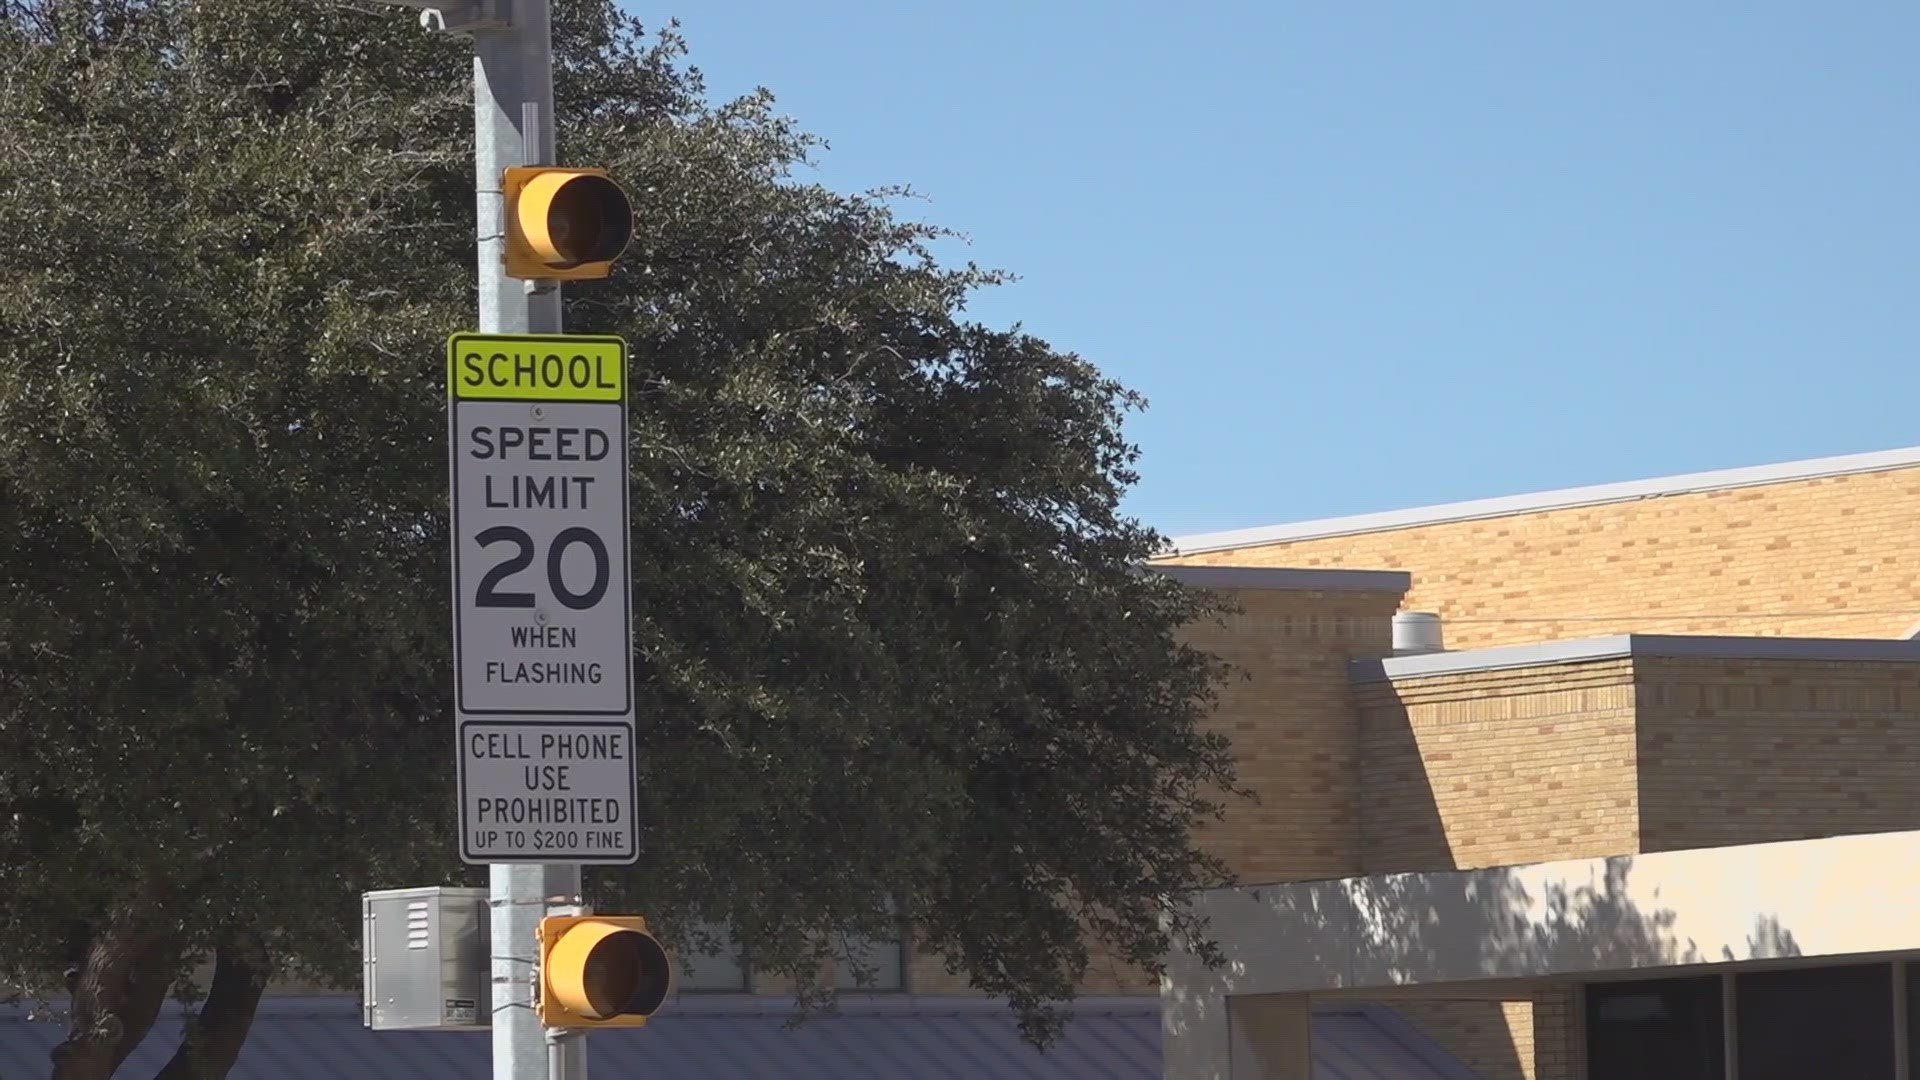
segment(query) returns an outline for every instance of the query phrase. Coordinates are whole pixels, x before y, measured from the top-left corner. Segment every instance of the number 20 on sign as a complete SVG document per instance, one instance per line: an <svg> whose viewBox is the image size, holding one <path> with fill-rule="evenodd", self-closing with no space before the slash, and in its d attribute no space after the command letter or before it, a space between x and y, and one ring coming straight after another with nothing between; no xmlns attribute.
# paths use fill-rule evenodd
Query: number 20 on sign
<svg viewBox="0 0 1920 1080"><path fill-rule="evenodd" d="M626 355L620 339L579 335L461 335L449 339L448 371L453 551L455 678L462 855L471 862L631 862L637 855L631 643Z"/></svg>

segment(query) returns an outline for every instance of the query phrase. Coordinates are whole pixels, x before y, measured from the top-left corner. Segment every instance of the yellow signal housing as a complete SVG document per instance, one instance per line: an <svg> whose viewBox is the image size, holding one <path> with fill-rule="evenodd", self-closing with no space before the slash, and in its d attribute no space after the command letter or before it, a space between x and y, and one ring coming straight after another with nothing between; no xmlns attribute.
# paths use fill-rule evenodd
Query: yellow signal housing
<svg viewBox="0 0 1920 1080"><path fill-rule="evenodd" d="M586 1029L642 1026L662 1005L672 984L666 951L648 931L641 916L549 916L542 919L538 929L540 953L538 1017L545 1027Z"/></svg>
<svg viewBox="0 0 1920 1080"><path fill-rule="evenodd" d="M633 238L633 208L630 198L603 168L507 167L503 180L505 212L505 272L508 277L533 280L573 280L605 278Z"/></svg>

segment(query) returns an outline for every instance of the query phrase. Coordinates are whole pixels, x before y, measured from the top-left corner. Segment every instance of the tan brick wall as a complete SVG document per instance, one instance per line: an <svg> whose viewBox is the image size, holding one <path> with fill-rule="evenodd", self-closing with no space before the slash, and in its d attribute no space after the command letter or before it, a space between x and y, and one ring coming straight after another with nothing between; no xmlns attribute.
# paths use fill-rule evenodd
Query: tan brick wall
<svg viewBox="0 0 1920 1080"><path fill-rule="evenodd" d="M1583 1080L1585 1070L1582 1052L1581 1021L1582 997L1578 985L1568 984L1536 991L1532 1002L1533 1052L1533 1072L1530 1080Z"/></svg>
<svg viewBox="0 0 1920 1080"><path fill-rule="evenodd" d="M1491 865L1920 826L1920 688L1905 665L1735 665L1737 671L1686 669L1680 662L1641 660L1638 679L1625 661L1415 680L1360 689L1360 828L1363 871ZM1903 636L1920 615L1920 469L1903 469L1238 549L1166 560L1205 565L1402 569L1414 575L1403 608L1440 612L1449 649L1630 633L1892 638ZM1581 1080L1579 991L1553 987L1499 1018L1426 1003L1404 1009L1422 1029L1489 1076ZM1282 663L1273 666L1275 685L1297 681ZM1332 858L1321 872L1348 873ZM1261 866L1257 852L1234 856Z"/></svg>
<svg viewBox="0 0 1920 1080"><path fill-rule="evenodd" d="M1222 689L1210 725L1232 738L1240 782L1257 794L1257 805L1234 799L1220 822L1207 822L1196 834L1202 845L1222 858L1247 884L1359 873L1358 766L1359 728L1347 668L1351 658L1385 656L1391 648L1391 616L1398 607L1399 594L1351 591L1235 590L1230 594L1243 610L1218 624L1202 623L1188 628L1187 641L1235 665L1238 670Z"/></svg>
<svg viewBox="0 0 1920 1080"><path fill-rule="evenodd" d="M1638 823L1633 678L1630 662L1623 659L1407 679L1361 687L1358 694L1362 723L1362 831L1367 873L1471 868L1636 852Z"/></svg>
<svg viewBox="0 0 1920 1080"><path fill-rule="evenodd" d="M1534 1080L1533 1007L1532 1001L1425 1001L1395 1000L1386 1003L1483 1080Z"/></svg>
<svg viewBox="0 0 1920 1080"><path fill-rule="evenodd" d="M1841 663L1797 660L1739 661L1647 657L1637 661L1642 850L1657 851L1920 828L1920 662Z"/></svg>
<svg viewBox="0 0 1920 1080"><path fill-rule="evenodd" d="M1168 562L1217 565L1410 570L1414 579L1406 607L1442 614L1448 648L1468 648L1629 632L1884 638L1901 636L1920 616L1920 469L1909 468L1318 539L1177 557Z"/></svg>

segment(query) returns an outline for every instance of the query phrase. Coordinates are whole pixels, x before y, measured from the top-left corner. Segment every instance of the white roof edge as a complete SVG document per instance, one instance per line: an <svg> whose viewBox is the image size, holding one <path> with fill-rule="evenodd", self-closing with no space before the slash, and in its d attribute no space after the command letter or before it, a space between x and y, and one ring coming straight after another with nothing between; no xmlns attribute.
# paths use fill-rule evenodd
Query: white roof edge
<svg viewBox="0 0 1920 1080"><path fill-rule="evenodd" d="M1351 681L1369 683L1411 678L1635 657L1858 662L1920 661L1920 641L1895 639L1809 638L1634 634L1351 661L1348 668Z"/></svg>
<svg viewBox="0 0 1920 1080"><path fill-rule="evenodd" d="M1148 564L1147 568L1198 588L1221 589L1360 591L1404 593L1411 588L1411 573L1406 571L1339 569L1203 566L1179 564Z"/></svg>
<svg viewBox="0 0 1920 1080"><path fill-rule="evenodd" d="M1448 523L1657 497L1920 466L1920 446L1897 449L1570 488L1405 509L1177 537L1170 541L1175 553L1185 555L1269 544Z"/></svg>
<svg viewBox="0 0 1920 1080"><path fill-rule="evenodd" d="M1404 678L1499 670L1562 663L1616 659L1632 655L1633 640L1629 634L1596 638L1545 642L1518 645L1351 661L1349 665L1350 679L1356 682L1378 682Z"/></svg>

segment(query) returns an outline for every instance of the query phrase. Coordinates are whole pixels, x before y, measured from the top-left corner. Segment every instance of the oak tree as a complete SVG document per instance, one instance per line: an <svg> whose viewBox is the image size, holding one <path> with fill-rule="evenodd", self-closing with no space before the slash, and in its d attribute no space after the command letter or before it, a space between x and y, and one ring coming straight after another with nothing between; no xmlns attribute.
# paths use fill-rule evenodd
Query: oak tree
<svg viewBox="0 0 1920 1080"><path fill-rule="evenodd" d="M20 0L0 6L0 933L0 974L16 997L72 991L70 1036L55 1054L57 1077L108 1077L147 1032L170 989L203 1000L166 1076L224 1076L271 977L356 984L359 891L474 879L453 838L443 339L474 324L470 47L375 2L287 0ZM636 242L609 281L567 287L568 330L622 335L632 352L633 583L644 854L638 867L589 872L588 891L605 910L639 904L690 951L717 925L814 1002L821 966L852 935L908 934L983 991L1006 995L1036 1042L1049 1038L1094 949L1151 971L1171 936L1194 933L1179 898L1225 878L1190 833L1233 785L1227 746L1201 724L1219 670L1178 638L1211 601L1139 566L1162 540L1119 508L1137 457L1120 424L1139 399L1082 359L1022 332L969 321L964 305L997 274L935 260L939 229L905 217L894 193L841 194L804 177L818 144L759 95L711 101L672 27L647 34L607 0L567 0L554 9L560 160L608 166L636 196Z"/></svg>

